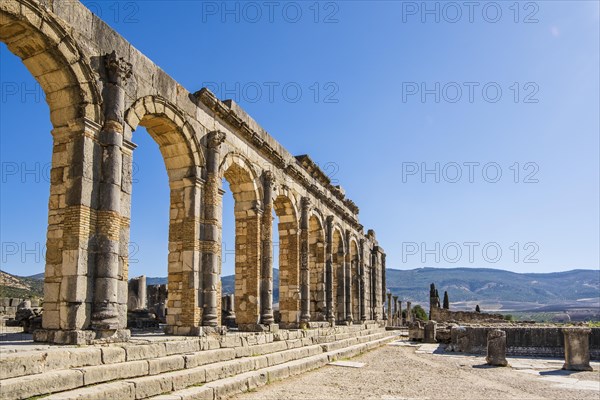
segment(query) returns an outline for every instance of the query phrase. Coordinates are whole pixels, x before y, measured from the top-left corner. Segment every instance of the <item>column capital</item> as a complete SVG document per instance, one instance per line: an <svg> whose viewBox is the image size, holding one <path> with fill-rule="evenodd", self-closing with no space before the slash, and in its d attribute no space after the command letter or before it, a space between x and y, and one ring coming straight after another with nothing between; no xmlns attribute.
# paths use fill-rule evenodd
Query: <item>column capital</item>
<svg viewBox="0 0 600 400"><path fill-rule="evenodd" d="M104 63L107 74L108 82L115 85L122 86L125 82L132 74L132 64L126 61L122 57L118 58L115 51L114 52L104 55Z"/></svg>
<svg viewBox="0 0 600 400"><path fill-rule="evenodd" d="M218 131L212 131L208 133L207 138L207 146L214 149L219 147L225 140L226 138L226 134L222 132L217 130Z"/></svg>
<svg viewBox="0 0 600 400"><path fill-rule="evenodd" d="M271 185L271 186L275 184L276 180L274 173L270 170L264 170L262 174L263 181L265 184L266 185Z"/></svg>
<svg viewBox="0 0 600 400"><path fill-rule="evenodd" d="M310 198L305 196L301 198L301 206L303 211L309 211L311 207L312 203Z"/></svg>

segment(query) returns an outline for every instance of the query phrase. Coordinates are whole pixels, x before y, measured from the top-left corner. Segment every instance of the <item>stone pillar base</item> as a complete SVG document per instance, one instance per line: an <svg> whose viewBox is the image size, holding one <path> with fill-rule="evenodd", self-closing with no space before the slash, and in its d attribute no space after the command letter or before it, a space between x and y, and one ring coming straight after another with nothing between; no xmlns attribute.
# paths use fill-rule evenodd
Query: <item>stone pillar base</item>
<svg viewBox="0 0 600 400"><path fill-rule="evenodd" d="M278 325L280 329L301 329L303 325L304 327L308 327L309 322L280 322Z"/></svg>
<svg viewBox="0 0 600 400"><path fill-rule="evenodd" d="M211 334L216 334L223 335L227 333L227 327L225 326L185 326L181 326L167 325L164 329L165 334L169 335L178 336L205 336Z"/></svg>
<svg viewBox="0 0 600 400"><path fill-rule="evenodd" d="M279 331L279 325L275 324L268 325L260 324L238 324L238 330L241 332L268 332L275 333Z"/></svg>
<svg viewBox="0 0 600 400"><path fill-rule="evenodd" d="M309 322L308 323L308 328L311 329L324 328L328 328L331 326L329 322L323 321L311 321Z"/></svg>
<svg viewBox="0 0 600 400"><path fill-rule="evenodd" d="M55 344L82 345L102 344L109 343L127 342L130 338L130 330L126 329L108 330L99 331L91 330L58 330L42 329L34 331L33 336L33 340L36 342L45 342Z"/></svg>

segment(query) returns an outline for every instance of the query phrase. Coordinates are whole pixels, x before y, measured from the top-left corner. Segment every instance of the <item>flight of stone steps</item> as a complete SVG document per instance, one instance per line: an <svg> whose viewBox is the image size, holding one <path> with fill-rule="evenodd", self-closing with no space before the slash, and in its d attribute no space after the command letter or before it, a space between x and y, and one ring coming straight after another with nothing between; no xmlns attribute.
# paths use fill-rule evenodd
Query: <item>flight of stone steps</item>
<svg viewBox="0 0 600 400"><path fill-rule="evenodd" d="M274 333L229 333L223 336L209 336L196 338L176 337L133 338L132 343L82 347L55 347L47 350L4 354L0 360L0 399L26 399L31 397L53 399L142 399L146 398L167 399L220 399L320 367L335 360L351 357L394 340L398 333L388 331L376 324L366 324L304 330L284 330Z"/></svg>

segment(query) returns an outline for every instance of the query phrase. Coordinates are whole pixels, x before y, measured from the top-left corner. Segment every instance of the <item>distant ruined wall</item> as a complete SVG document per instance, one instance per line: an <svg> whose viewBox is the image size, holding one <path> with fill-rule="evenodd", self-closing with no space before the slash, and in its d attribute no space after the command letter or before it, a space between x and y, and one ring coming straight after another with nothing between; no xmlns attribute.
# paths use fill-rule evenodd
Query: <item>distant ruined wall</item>
<svg viewBox="0 0 600 400"><path fill-rule="evenodd" d="M18 307L26 300L30 301L32 307L39 307L41 303L39 299L30 299L14 298L10 298L0 297L0 317L4 316L10 318L14 318L16 314Z"/></svg>
<svg viewBox="0 0 600 400"><path fill-rule="evenodd" d="M445 309L436 307L432 307L430 311L431 316L430 319L439 322L445 322L454 321L467 323L476 322L505 322L503 315L463 311L452 311Z"/></svg>
<svg viewBox="0 0 600 400"><path fill-rule="evenodd" d="M507 344L507 354L513 356L527 356L564 357L564 339L561 327L525 327L503 326L490 326L488 327L453 327L451 337L451 345L454 349L468 353L485 354L487 350L487 335L490 330L500 329L506 332ZM600 360L600 328L592 328L590 339L590 355L592 359Z"/></svg>

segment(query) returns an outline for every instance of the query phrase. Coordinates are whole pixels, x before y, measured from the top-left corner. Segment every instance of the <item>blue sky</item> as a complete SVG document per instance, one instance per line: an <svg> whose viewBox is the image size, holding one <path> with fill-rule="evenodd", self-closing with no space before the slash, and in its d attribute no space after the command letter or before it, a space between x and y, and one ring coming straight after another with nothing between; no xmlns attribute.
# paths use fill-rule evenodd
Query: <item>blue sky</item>
<svg viewBox="0 0 600 400"><path fill-rule="evenodd" d="M522 272L547 272L578 268L599 268L599 2L591 1L487 2L478 2L471 11L465 3L426 2L427 14L422 2L342 1L338 2L228 2L171 1L83 2L191 92L209 85L220 98L233 98L294 155L308 153L360 207L360 219L366 229L373 228L387 253L389 268L444 267L490 267ZM51 140L48 108L32 77L18 59L0 45L2 190L1 199L2 269L23 276L43 271ZM166 276L167 266L168 185L160 154L152 139L141 129L135 132L135 180L132 217L131 275ZM233 200L228 192L225 197L224 247L233 249ZM223 274L233 273L232 254L226 256Z"/></svg>

